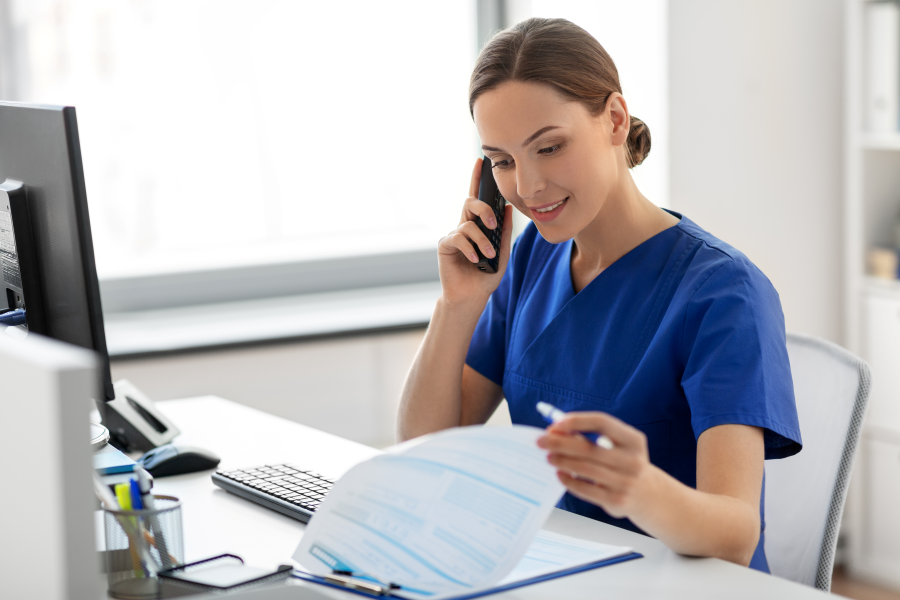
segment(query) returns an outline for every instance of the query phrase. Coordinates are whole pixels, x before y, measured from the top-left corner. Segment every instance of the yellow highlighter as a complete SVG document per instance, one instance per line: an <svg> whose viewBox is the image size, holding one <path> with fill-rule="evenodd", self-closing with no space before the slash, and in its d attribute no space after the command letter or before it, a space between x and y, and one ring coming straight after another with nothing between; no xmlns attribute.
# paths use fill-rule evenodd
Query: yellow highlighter
<svg viewBox="0 0 900 600"><path fill-rule="evenodd" d="M120 483L115 485L115 494L121 510L126 511L131 511L132 507L130 485L129 483Z"/></svg>

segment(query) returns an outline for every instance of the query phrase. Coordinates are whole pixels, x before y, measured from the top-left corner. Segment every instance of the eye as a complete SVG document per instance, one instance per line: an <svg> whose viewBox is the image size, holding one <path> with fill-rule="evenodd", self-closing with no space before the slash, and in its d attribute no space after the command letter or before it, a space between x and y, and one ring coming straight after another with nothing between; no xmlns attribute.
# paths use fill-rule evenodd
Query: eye
<svg viewBox="0 0 900 600"><path fill-rule="evenodd" d="M550 147L539 149L538 154L550 155L554 154L558 151L562 144L557 144Z"/></svg>
<svg viewBox="0 0 900 600"><path fill-rule="evenodd" d="M492 168L501 170L509 168L511 164L511 160L500 160L498 161L492 160Z"/></svg>

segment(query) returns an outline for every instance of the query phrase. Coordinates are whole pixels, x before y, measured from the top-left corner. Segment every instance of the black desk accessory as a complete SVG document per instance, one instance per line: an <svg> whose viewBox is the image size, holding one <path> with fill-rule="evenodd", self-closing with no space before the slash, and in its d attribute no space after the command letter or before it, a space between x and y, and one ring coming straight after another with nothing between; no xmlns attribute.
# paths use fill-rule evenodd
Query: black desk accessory
<svg viewBox="0 0 900 600"><path fill-rule="evenodd" d="M291 576L293 568L289 565L281 565L273 572L246 566L240 557L230 554L222 555L171 568L159 572L161 598L173 598L210 593L248 589L252 587L282 582L288 580Z"/></svg>
<svg viewBox="0 0 900 600"><path fill-rule="evenodd" d="M102 424L109 429L111 437L110 443L124 452L137 450L147 451L169 443L180 433L179 429L157 409L153 402L135 386L123 378L114 384L114 399L107 402L97 402L97 406L102 418Z"/></svg>
<svg viewBox="0 0 900 600"><path fill-rule="evenodd" d="M196 472L213 469L219 464L221 459L213 453L196 447L177 444L167 444L148 451L135 462L150 473L155 478Z"/></svg>
<svg viewBox="0 0 900 600"><path fill-rule="evenodd" d="M476 244L475 248L479 261L475 266L487 273L496 273L499 267L500 251L506 201L500 192L494 178L491 160L484 156L483 159L478 196L478 199L488 204L493 210L497 225L494 229L488 229L480 217L476 217L476 224L491 242L495 252L494 257L489 259L484 256Z"/></svg>
<svg viewBox="0 0 900 600"><path fill-rule="evenodd" d="M46 334L43 305L32 231L32 227L25 186L21 181L6 179L0 185L0 283L3 287L0 291L0 311L21 309L26 311L26 322L22 327L36 333Z"/></svg>

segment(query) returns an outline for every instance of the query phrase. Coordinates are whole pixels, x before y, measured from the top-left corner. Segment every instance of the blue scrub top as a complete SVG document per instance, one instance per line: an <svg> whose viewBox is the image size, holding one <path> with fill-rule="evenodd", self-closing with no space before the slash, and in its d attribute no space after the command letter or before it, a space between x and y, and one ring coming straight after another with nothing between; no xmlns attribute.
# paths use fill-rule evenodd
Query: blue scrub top
<svg viewBox="0 0 900 600"><path fill-rule="evenodd" d="M742 424L764 428L765 459L785 458L799 452L802 445L786 346L784 320L778 294L765 275L742 254L675 212L681 222L647 240L605 269L579 293L574 292L570 268L573 241L553 245L545 241L532 223L515 242L509 266L497 290L492 295L475 329L465 363L502 386L514 423L546 427L535 406L538 401L550 402L564 411L601 411L611 414L647 434L650 462L695 489L697 440L706 429L723 424ZM643 534L629 519L615 519L597 506L565 494L558 507ZM761 535L750 567L768 572L764 548L764 484L760 499Z"/></svg>

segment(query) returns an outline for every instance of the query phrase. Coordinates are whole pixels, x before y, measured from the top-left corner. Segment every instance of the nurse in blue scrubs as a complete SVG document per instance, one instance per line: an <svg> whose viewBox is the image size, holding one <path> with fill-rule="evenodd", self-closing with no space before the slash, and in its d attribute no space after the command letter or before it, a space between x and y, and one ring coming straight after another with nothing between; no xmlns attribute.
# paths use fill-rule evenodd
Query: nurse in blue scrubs
<svg viewBox="0 0 900 600"><path fill-rule="evenodd" d="M764 548L764 460L784 458L801 451L801 443L779 296L765 275L741 253L680 214L658 208L635 186L630 171L650 150L649 128L630 114L611 58L591 35L566 20L530 19L494 36L480 54L470 83L470 109L502 195L532 221L510 251L512 207L508 206L503 226L500 271L490 276L475 268L475 245L492 257L492 246L473 221L479 216L495 228L490 207L477 199L481 161L476 162L459 226L439 242L439 260L442 294L404 389L399 419L399 435L405 439L454 426L484 423L505 396L514 423L545 427L534 405L543 400L571 413L539 440L567 490L560 508L658 538L680 554L720 558L768 572ZM578 431L600 432L614 441L611 450L589 443ZM424 168L436 169L424 148L419 159Z"/></svg>

